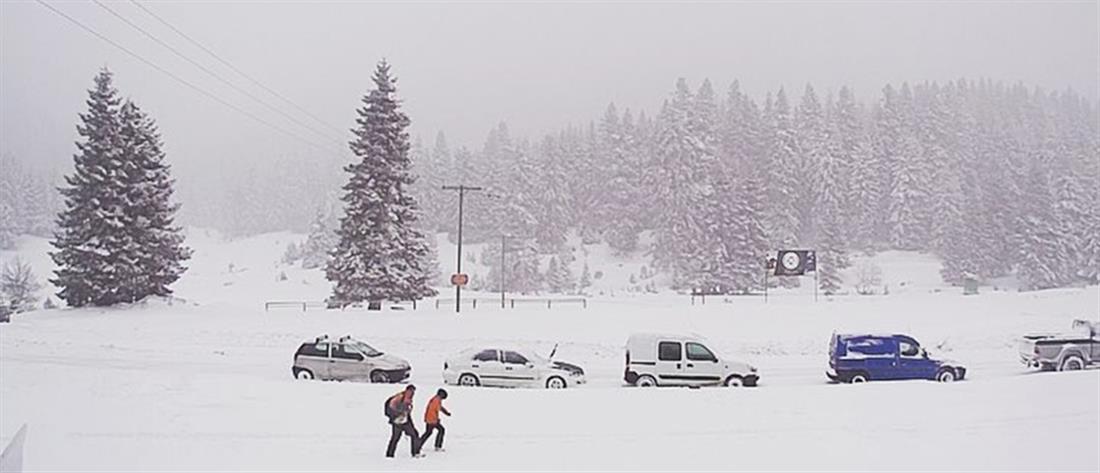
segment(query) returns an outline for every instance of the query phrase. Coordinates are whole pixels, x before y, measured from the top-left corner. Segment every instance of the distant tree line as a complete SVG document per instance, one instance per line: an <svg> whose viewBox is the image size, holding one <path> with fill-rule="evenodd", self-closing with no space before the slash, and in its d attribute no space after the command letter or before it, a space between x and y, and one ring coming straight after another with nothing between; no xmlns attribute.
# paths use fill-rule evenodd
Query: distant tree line
<svg viewBox="0 0 1100 473"><path fill-rule="evenodd" d="M609 106L602 117L583 127L571 127L532 141L512 136L504 123L492 129L482 149L450 148L441 133L430 146L407 140L407 119L395 108L375 117L361 114L352 147L358 159L346 168L357 182L379 184L368 176L390 176L375 196L345 185L338 205L340 172L332 163L292 161L258 170L240 185L227 186L233 202L213 214L199 207L196 215L218 216L241 234L280 229L310 229L313 237L287 254L287 260L332 270L334 250L366 236L391 242L403 262L391 271L412 282L398 292L410 297L422 297L438 275L433 232L455 233L455 199L442 185L461 182L486 187L467 201L466 242L493 242L504 233L520 241L505 278L526 291L577 291L574 249L565 243L572 232L586 243L604 242L620 254L644 252L677 289L705 288L744 293L761 289L765 254L779 248L816 248L821 288L828 293L841 290L839 272L848 266L851 253L895 249L935 253L943 259L942 277L952 284L970 278L986 281L1015 273L1025 290L1097 281L1100 270L1100 120L1096 106L1070 90L1054 92L987 81L886 85L873 101L862 102L846 86L823 96L807 85L796 102L782 88L758 101L741 91L736 81L720 95L707 80L693 90L681 79L655 116ZM54 234L62 297L72 305L103 304L166 293L189 254L175 225L171 182L154 125L135 104L118 100L105 71L90 94L75 170L60 193L48 192L49 181L24 170L10 157L0 162L0 246L10 247L16 234ZM382 204L402 222L399 233L375 236L366 230L374 220L346 222L349 208L371 215ZM483 286L499 280L498 255L487 245L480 262L490 268ZM367 120L387 122L387 142L373 143L380 131L365 129ZM107 283L88 278L92 267L114 268ZM126 234L111 229L120 226L146 229ZM387 160L374 162L383 147Z"/></svg>
<svg viewBox="0 0 1100 473"><path fill-rule="evenodd" d="M807 85L796 102L782 88L758 101L743 93L736 82L719 95L708 80L693 90L681 79L655 117L609 106L603 117L585 127L564 129L534 142L513 137L504 123L492 130L482 150L450 149L441 133L432 146L413 146L413 166L420 179L413 186L424 213L423 225L430 230L455 232L455 196L440 189L445 182L484 185L488 192L471 196L466 215L466 241L488 241L500 234L530 235L538 254L559 255L571 230L588 243L603 241L619 252L647 251L657 269L668 273L676 288L719 288L730 293L761 289L764 254L778 248L812 248L818 251L821 288L827 292L840 291L839 271L848 266L851 253L893 249L931 252L943 258L943 280L956 284L968 276L984 281L1015 273L1025 289L1041 289L1097 280L1100 252L1100 132L1096 107L1072 91L1053 92L987 81L886 85L872 102L860 102L848 86L824 97ZM653 242L641 248L639 236L649 230Z"/></svg>
<svg viewBox="0 0 1100 473"><path fill-rule="evenodd" d="M55 228L54 219L61 206L61 199L56 190L58 180L47 174L29 169L11 155L0 155L0 250L14 248L16 235L31 235L49 238Z"/></svg>

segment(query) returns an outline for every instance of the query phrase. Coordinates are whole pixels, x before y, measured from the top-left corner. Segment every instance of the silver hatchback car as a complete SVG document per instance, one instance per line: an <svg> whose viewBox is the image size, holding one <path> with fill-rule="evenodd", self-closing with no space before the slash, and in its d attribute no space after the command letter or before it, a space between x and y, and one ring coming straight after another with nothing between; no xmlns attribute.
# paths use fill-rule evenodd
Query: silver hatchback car
<svg viewBox="0 0 1100 473"><path fill-rule="evenodd" d="M378 351L366 343L347 336L334 341L324 335L313 340L302 343L295 354L291 373L298 379L313 379L347 381L368 381L374 383L394 383L406 380L410 376L411 368L407 360Z"/></svg>

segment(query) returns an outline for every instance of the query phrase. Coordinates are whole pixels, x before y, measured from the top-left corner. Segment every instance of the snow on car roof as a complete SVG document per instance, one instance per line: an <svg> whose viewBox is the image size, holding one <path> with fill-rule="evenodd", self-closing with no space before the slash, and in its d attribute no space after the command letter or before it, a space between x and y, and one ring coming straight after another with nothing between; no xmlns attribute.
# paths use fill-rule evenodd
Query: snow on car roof
<svg viewBox="0 0 1100 473"><path fill-rule="evenodd" d="M857 333L855 334L837 334L836 336L842 339L861 338L889 338L900 337L912 339L913 337L904 334L894 333Z"/></svg>
<svg viewBox="0 0 1100 473"><path fill-rule="evenodd" d="M471 347L458 352L459 355L470 354L487 350L512 351L523 353L528 353L534 351L527 348L522 348L511 346L481 346L479 347Z"/></svg>
<svg viewBox="0 0 1100 473"><path fill-rule="evenodd" d="M630 334L629 339L654 339L658 338L675 339L702 340L706 338L694 333L673 333L644 332L640 333Z"/></svg>

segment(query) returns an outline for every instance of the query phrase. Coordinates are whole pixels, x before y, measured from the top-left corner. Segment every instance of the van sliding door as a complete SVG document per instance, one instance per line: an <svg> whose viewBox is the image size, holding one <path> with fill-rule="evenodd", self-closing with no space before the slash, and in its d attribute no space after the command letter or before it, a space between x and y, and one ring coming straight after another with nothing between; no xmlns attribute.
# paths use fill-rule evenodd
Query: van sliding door
<svg viewBox="0 0 1100 473"><path fill-rule="evenodd" d="M658 355L655 369L658 379L658 383L662 385L684 385L686 381L684 376L683 347L681 342L675 341L660 341L658 344Z"/></svg>

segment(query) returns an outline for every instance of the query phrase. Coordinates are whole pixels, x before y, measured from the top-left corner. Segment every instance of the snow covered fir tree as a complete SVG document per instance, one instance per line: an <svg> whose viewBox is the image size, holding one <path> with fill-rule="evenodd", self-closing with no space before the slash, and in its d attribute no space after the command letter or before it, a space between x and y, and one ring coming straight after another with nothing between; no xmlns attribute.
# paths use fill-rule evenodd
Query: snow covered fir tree
<svg viewBox="0 0 1100 473"><path fill-rule="evenodd" d="M328 302L329 307L342 307L359 302L416 300L435 295L436 291L429 285L431 276L424 264L428 259L429 249L424 235L416 228L420 210L410 191L414 183L409 156L410 146L407 128L411 120L401 111L396 92L396 79L391 76L389 65L383 60L377 65L372 78L375 88L363 97L350 147L358 161L345 167L350 176L343 188L344 213L337 230L338 241L325 268L326 277L334 286Z"/></svg>
<svg viewBox="0 0 1100 473"><path fill-rule="evenodd" d="M180 206L172 203L173 183L155 123L131 101L122 101L112 83L112 74L104 68L95 79L95 86L89 93L87 112L80 115L78 153L74 157L74 172L66 178L67 186L60 189L66 208L58 215L57 228L52 244L57 250L50 254L57 267L52 283L60 289L58 296L71 307L102 306L139 301L149 296L168 296L173 293L169 286L180 278L186 268L182 265L192 254L184 245L181 230L174 225L174 215Z"/></svg>

